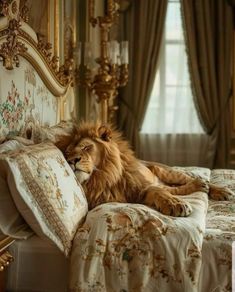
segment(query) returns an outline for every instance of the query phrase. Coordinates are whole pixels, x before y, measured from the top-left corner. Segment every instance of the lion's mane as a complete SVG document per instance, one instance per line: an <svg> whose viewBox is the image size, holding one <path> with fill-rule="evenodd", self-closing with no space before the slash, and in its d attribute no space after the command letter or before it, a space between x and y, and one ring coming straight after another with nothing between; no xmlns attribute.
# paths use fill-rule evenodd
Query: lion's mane
<svg viewBox="0 0 235 292"><path fill-rule="evenodd" d="M90 123L82 123L77 129L76 137L74 142L75 144L84 138L88 138L98 144L100 151L101 159L100 163L94 171L88 181L83 184L90 208L92 208L99 204L107 202L141 202L141 191L149 184L140 173L138 170L140 167L140 162L135 156L127 141L122 138L121 133L109 127L103 127L103 129L99 123L94 124Z"/></svg>

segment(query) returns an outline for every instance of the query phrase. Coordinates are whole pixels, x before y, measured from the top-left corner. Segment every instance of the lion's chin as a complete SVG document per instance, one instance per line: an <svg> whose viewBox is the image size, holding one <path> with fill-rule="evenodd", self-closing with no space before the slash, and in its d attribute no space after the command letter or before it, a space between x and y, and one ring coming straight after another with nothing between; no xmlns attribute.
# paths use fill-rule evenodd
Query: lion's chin
<svg viewBox="0 0 235 292"><path fill-rule="evenodd" d="M80 170L76 170L75 173L76 176L78 180L81 184L86 181L90 178L90 174L89 174L85 172Z"/></svg>

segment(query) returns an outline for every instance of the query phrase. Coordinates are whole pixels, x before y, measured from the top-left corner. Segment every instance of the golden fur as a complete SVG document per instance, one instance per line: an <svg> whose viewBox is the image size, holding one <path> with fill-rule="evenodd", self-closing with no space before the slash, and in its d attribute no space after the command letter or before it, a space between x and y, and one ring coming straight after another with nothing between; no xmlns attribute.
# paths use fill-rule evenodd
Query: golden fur
<svg viewBox="0 0 235 292"><path fill-rule="evenodd" d="M208 191L209 186L212 190L211 194L214 199L228 199L231 193L228 189L220 188L210 185L197 178L194 178L184 173L163 165L153 164L149 163L147 165L136 158L127 141L123 139L118 131L112 130L110 126L103 126L98 123L94 124L90 123L82 123L77 127L72 141L68 146L65 152L65 157L73 169L78 179L84 187L90 209L102 203L111 202L123 202L142 203L154 208L165 214L175 216L188 216L192 211L190 205L176 195L186 195L196 191Z"/></svg>

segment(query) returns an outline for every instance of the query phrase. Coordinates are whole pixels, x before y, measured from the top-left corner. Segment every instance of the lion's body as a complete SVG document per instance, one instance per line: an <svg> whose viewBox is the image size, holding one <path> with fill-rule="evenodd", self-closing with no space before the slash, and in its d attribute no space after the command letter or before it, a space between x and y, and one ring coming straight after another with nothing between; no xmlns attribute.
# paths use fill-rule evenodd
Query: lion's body
<svg viewBox="0 0 235 292"><path fill-rule="evenodd" d="M84 123L77 128L77 132L72 142L68 147L65 154L78 179L83 184L90 209L102 203L111 202L121 202L142 203L155 208L165 214L176 216L188 216L191 212L191 206L176 195L186 195L196 191L208 191L208 184L198 179L196 179L180 171L176 171L169 167L152 164L146 165L135 157L127 142L121 136L119 132L113 131L109 128L95 124Z"/></svg>

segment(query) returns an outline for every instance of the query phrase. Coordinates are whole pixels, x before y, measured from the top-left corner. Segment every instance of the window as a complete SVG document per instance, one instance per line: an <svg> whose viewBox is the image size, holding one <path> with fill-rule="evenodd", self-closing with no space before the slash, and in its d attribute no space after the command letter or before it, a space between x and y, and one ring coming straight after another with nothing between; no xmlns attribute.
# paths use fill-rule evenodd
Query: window
<svg viewBox="0 0 235 292"><path fill-rule="evenodd" d="M158 71L157 72L149 103L145 116L141 132L146 133L202 133L204 132L199 122L194 103L190 83L184 37L181 18L180 5L179 1L175 0L169 0L168 4L165 27L160 51Z"/></svg>

